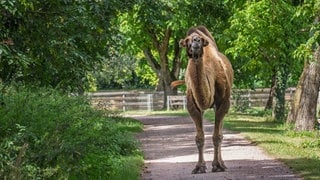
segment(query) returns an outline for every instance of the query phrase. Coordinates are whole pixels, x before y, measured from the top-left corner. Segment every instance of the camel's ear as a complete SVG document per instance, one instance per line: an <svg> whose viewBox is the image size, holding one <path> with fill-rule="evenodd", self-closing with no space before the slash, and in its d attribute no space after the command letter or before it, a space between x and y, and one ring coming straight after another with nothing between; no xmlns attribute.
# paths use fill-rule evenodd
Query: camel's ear
<svg viewBox="0 0 320 180"><path fill-rule="evenodd" d="M208 45L209 45L209 44L208 40L207 40L203 38L203 45L204 47Z"/></svg>
<svg viewBox="0 0 320 180"><path fill-rule="evenodd" d="M187 39L182 39L179 41L179 45L182 47L186 47L187 43L187 41L186 43Z"/></svg>

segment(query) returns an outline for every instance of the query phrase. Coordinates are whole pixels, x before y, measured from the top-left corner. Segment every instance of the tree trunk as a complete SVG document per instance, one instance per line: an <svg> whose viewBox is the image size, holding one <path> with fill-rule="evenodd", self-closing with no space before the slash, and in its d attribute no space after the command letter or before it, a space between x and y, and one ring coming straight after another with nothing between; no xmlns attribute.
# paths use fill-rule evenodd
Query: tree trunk
<svg viewBox="0 0 320 180"><path fill-rule="evenodd" d="M162 38L162 41L160 41L160 38L155 35L151 28L148 32L152 40L153 45L157 51L159 57L158 61L152 53L150 48L144 49L144 54L149 64L157 75L159 82L158 80L157 90L164 90L164 99L163 108L166 109L167 103L167 95L177 95L177 88L171 88L171 81L177 80L181 64L180 57L181 52L181 48L180 48L177 40L174 41L173 58L172 63L169 62L168 53L169 55L169 42L171 35L171 29L166 29ZM168 65L170 64L173 66L171 67Z"/></svg>
<svg viewBox="0 0 320 180"><path fill-rule="evenodd" d="M314 130L316 120L316 116L317 102L319 90L320 82L320 45L315 52L313 61L306 61L303 72L300 78L291 110L290 114L288 117L287 122L295 122L295 129L298 131L309 131Z"/></svg>
<svg viewBox="0 0 320 180"><path fill-rule="evenodd" d="M272 115L274 120L277 121L281 121L285 119L285 93L287 85L287 78L288 70L285 65L281 67L277 70L276 82L275 91L274 97L275 95L275 101Z"/></svg>
<svg viewBox="0 0 320 180"><path fill-rule="evenodd" d="M301 98L302 88L302 81L304 78L303 76L306 74L302 73L299 80L298 84L296 88L295 93L293 97L293 99L291 103L289 113L287 117L286 123L288 124L292 124L295 123L296 117L296 113L298 109L299 102Z"/></svg>
<svg viewBox="0 0 320 180"><path fill-rule="evenodd" d="M276 73L274 69L271 82L271 86L270 88L268 100L265 107L265 110L272 109L273 105L273 101L276 82Z"/></svg>

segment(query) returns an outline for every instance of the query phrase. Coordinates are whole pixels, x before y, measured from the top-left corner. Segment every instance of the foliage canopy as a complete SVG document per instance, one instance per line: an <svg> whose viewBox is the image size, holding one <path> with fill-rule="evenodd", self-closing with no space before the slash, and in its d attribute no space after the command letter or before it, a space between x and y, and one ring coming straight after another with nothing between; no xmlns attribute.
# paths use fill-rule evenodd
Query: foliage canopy
<svg viewBox="0 0 320 180"><path fill-rule="evenodd" d="M115 17L121 6L125 6L121 10L124 10L131 7L131 1L92 1L88 0L80 1L70 1L56 0L42 1L34 0L26 2L26 1L11 0L9 1L1 0L0 6L1 18L0 29L1 29L0 40L0 77L2 82L19 81L37 84L41 86L47 86L58 87L67 91L82 92L89 87L91 79L91 72L101 68L100 65L109 54L107 45L109 40L110 26L110 18Z"/></svg>

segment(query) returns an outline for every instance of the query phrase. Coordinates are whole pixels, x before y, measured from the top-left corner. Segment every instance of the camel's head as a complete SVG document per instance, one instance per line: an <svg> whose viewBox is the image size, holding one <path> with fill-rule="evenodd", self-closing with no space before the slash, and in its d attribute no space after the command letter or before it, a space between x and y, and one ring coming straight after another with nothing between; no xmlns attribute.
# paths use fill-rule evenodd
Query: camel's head
<svg viewBox="0 0 320 180"><path fill-rule="evenodd" d="M209 43L208 41L197 33L192 33L184 39L182 39L180 40L180 44L182 47L186 47L186 49L188 57L194 59L192 60L196 60L202 57L203 53L203 47L207 46Z"/></svg>

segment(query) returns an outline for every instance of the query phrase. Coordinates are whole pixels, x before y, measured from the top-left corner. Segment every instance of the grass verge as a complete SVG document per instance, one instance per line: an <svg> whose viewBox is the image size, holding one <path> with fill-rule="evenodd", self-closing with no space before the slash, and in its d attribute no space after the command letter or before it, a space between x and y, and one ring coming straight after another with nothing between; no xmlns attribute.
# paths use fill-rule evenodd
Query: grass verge
<svg viewBox="0 0 320 180"><path fill-rule="evenodd" d="M231 112L224 118L224 128L240 133L253 142L264 149L268 153L274 157L282 161L295 171L300 174L306 179L320 179L320 139L317 131L309 132L297 132L293 131L293 128L283 123L279 123L270 121L270 115L264 111L254 110L249 113L237 113ZM214 121L214 115L213 111L207 111L205 114L205 118Z"/></svg>

